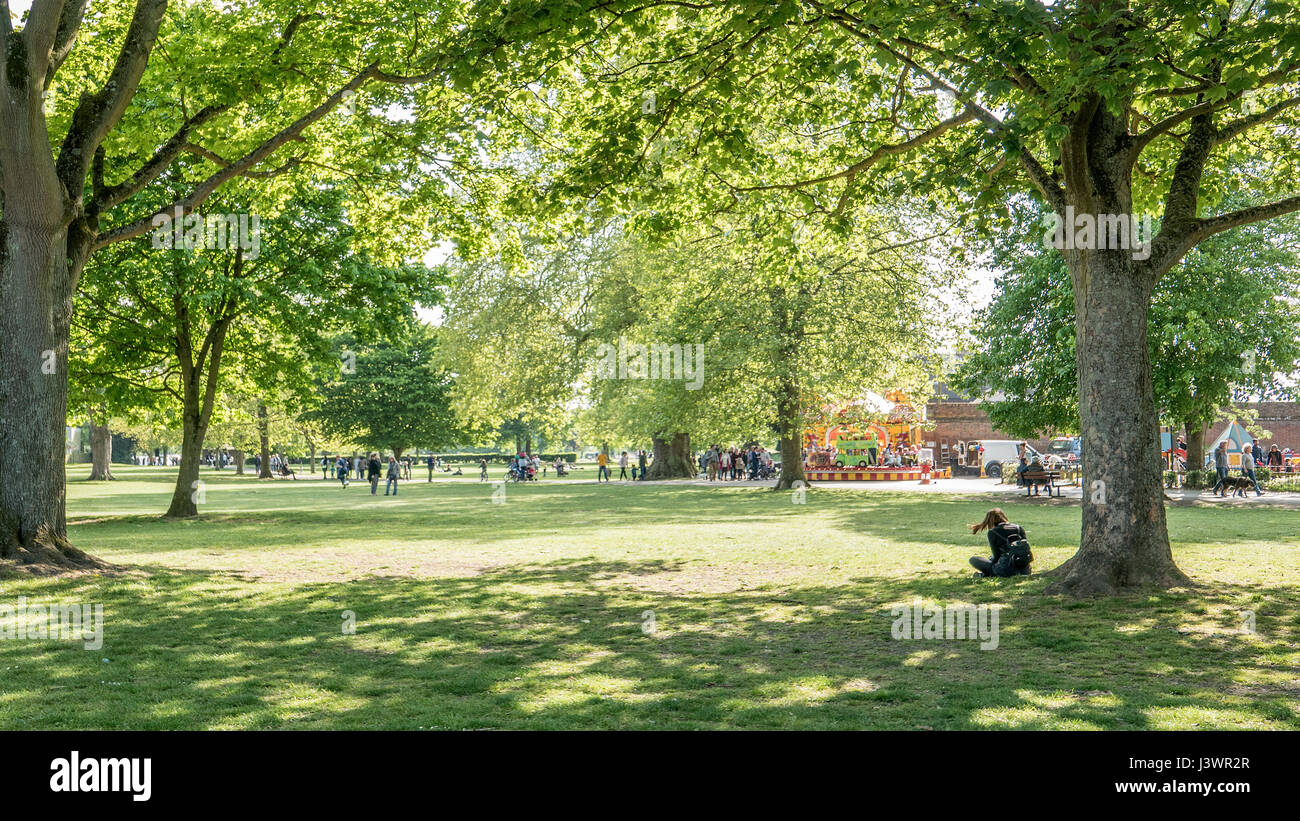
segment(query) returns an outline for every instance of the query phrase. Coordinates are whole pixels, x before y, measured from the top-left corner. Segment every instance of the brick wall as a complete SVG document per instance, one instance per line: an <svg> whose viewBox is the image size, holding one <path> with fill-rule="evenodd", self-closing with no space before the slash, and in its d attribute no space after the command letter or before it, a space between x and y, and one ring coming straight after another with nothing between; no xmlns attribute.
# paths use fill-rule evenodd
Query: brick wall
<svg viewBox="0 0 1300 821"><path fill-rule="evenodd" d="M927 418L935 426L924 433L925 441L935 441L937 447L946 440L952 446L958 441L989 439L1017 439L992 427L980 403L943 401L930 403L927 407ZM1300 403L1288 402L1264 402L1247 406L1258 412L1258 424L1273 435L1261 438L1260 442L1266 451L1275 443L1282 449L1300 450ZM1215 422L1207 432L1206 439L1207 446L1225 430L1231 418ZM1047 447L1048 439L1031 440L1030 444L1041 451Z"/></svg>
<svg viewBox="0 0 1300 821"><path fill-rule="evenodd" d="M1266 452L1272 444L1277 444L1284 451L1288 446L1294 450L1300 450L1300 403L1288 402L1266 402L1247 405L1258 413L1257 419L1259 426L1270 432L1271 436L1260 437L1260 443ZM1206 440L1207 446L1215 440L1227 427L1231 420L1226 419L1214 423L1207 433Z"/></svg>
<svg viewBox="0 0 1300 821"><path fill-rule="evenodd" d="M1020 439L993 428L980 404L968 402L934 402L927 405L927 419L935 426L923 434L926 442L934 441L936 449L945 441L952 447L959 441ZM1028 439L1031 445L1042 452L1047 447L1048 439Z"/></svg>

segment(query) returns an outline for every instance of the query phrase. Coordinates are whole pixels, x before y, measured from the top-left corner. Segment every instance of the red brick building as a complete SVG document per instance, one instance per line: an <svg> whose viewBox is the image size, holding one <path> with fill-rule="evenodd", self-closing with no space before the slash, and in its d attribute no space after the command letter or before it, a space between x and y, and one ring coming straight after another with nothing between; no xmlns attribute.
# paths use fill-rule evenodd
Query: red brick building
<svg viewBox="0 0 1300 821"><path fill-rule="evenodd" d="M959 441L991 439L1015 439L1019 438L994 429L979 402L945 401L930 402L927 406L927 420L934 428L925 432L924 437L927 442L933 441L937 451L945 443L952 447ZM1275 442L1282 449L1300 450L1300 402L1263 402L1245 406L1257 412L1258 425L1270 432L1271 436L1261 437L1260 443L1266 451ZM1233 418L1229 417L1215 422L1207 432L1206 440L1207 446L1226 428ZM1041 451L1046 449L1048 438L1028 440L1031 445Z"/></svg>

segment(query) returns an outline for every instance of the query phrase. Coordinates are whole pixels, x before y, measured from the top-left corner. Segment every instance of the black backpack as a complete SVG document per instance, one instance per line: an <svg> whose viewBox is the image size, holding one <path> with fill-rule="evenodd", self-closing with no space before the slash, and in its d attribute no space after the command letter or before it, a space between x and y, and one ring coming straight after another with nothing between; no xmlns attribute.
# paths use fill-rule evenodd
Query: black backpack
<svg viewBox="0 0 1300 821"><path fill-rule="evenodd" d="M1014 527L1018 532L1018 536L1009 536L1001 534L1005 541L1005 549L994 564L992 571L995 576L1008 577L1014 575L1027 574L1033 558L1029 543L1022 527L1008 523L1007 531Z"/></svg>

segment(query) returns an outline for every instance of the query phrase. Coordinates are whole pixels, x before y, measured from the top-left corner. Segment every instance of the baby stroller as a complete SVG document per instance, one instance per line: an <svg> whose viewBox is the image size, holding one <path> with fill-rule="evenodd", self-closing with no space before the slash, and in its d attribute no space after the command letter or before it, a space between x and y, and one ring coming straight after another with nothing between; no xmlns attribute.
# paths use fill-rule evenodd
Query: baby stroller
<svg viewBox="0 0 1300 821"><path fill-rule="evenodd" d="M569 471L566 461L560 460L554 464L557 477L562 477L568 475Z"/></svg>

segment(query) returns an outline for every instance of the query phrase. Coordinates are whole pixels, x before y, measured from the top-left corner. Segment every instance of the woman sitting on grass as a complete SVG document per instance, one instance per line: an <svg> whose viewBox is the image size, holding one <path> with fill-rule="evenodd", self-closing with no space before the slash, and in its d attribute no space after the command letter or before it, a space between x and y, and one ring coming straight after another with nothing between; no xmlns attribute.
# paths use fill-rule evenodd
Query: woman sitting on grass
<svg viewBox="0 0 1300 821"><path fill-rule="evenodd" d="M971 556L970 563L978 572L977 577L1008 577L1016 575L1029 575L1033 559L1024 528L1008 521L1006 514L998 507L988 511L982 522L970 526L974 535L987 529L987 537L993 554L991 559Z"/></svg>

